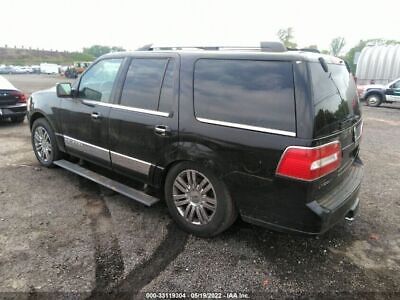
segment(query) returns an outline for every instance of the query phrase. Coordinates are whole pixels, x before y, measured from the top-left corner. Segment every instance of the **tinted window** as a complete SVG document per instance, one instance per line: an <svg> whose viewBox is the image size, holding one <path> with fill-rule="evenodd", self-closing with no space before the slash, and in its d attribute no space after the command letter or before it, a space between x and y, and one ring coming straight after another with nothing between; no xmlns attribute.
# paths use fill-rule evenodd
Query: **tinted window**
<svg viewBox="0 0 400 300"><path fill-rule="evenodd" d="M324 71L319 63L309 63L313 89L315 117L315 137L320 137L341 129L345 126L351 126L351 119L360 115L360 111L359 106L355 83L351 75L348 71L345 65L328 64L328 72Z"/></svg>
<svg viewBox="0 0 400 300"><path fill-rule="evenodd" d="M80 82L79 87L78 97L86 99L105 102L109 102L113 85L120 66L123 59L108 59L106 60L102 60L97 63L85 73L82 77Z"/></svg>
<svg viewBox="0 0 400 300"><path fill-rule="evenodd" d="M174 79L175 63L173 59L169 59L168 66L166 70L163 82L162 87L159 104L159 110L163 112L169 112L172 110L172 106L174 98Z"/></svg>
<svg viewBox="0 0 400 300"><path fill-rule="evenodd" d="M124 105L144 109L157 110L159 101L161 84L162 84L162 79L164 75L165 69L168 59L134 59L129 67L123 89L121 100L121 105Z"/></svg>
<svg viewBox="0 0 400 300"><path fill-rule="evenodd" d="M196 117L241 124L295 132L295 120L294 97L292 66L290 62L232 60L222 60L202 59L197 62L195 67L194 94Z"/></svg>
<svg viewBox="0 0 400 300"><path fill-rule="evenodd" d="M392 86L392 88L396 89L400 89L400 81L395 82Z"/></svg>

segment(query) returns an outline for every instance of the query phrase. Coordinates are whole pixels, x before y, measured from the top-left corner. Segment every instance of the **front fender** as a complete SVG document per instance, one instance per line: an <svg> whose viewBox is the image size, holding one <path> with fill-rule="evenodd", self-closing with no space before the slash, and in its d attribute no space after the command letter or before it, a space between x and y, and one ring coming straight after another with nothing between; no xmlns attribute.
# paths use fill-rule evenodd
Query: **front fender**
<svg viewBox="0 0 400 300"><path fill-rule="evenodd" d="M55 133L62 133L61 122L60 123L61 118L60 113L61 99L56 96L55 88L52 89L36 92L31 95L29 106L29 115L30 125L31 127L34 121L40 116L45 117L52 127Z"/></svg>

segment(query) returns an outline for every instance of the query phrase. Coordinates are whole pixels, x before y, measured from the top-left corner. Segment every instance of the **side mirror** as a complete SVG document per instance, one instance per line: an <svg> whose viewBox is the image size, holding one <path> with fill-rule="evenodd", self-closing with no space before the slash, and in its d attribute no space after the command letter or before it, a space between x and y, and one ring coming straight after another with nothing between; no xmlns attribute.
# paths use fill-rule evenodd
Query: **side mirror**
<svg viewBox="0 0 400 300"><path fill-rule="evenodd" d="M57 97L66 98L71 97L73 96L71 83L58 83L56 86Z"/></svg>

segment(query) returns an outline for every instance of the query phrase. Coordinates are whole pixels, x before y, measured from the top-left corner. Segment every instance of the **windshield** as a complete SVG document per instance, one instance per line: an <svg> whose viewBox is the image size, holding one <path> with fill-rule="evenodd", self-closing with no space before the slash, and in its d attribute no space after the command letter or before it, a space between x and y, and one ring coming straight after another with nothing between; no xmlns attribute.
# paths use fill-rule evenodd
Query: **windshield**
<svg viewBox="0 0 400 300"><path fill-rule="evenodd" d="M344 64L328 64L328 72L324 71L319 62L314 63L309 63L313 92L313 98L315 117L314 137L316 138L328 135L336 131L339 131L353 124L355 120L358 120L361 114L360 112L356 86L352 76L348 71Z"/></svg>

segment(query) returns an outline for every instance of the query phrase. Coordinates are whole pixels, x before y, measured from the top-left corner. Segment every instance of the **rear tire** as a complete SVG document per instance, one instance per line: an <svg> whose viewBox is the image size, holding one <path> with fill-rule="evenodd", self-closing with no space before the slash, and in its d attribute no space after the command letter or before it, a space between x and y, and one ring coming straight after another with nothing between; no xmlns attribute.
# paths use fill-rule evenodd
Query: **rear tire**
<svg viewBox="0 0 400 300"><path fill-rule="evenodd" d="M170 213L172 217L182 229L188 232L201 237L209 237L217 235L230 227L237 217L237 210L232 200L224 183L208 169L199 164L192 162L182 162L171 168L167 175L165 183L165 198Z"/></svg>
<svg viewBox="0 0 400 300"><path fill-rule="evenodd" d="M368 106L376 107L380 106L382 101L380 96L376 94L371 94L373 95L368 96L366 100Z"/></svg>
<svg viewBox="0 0 400 300"><path fill-rule="evenodd" d="M32 130L31 139L32 145L35 155L38 160L40 164L46 167L54 167L53 162L60 159L62 155L58 148L55 135L50 125L45 118L40 118L35 120L32 126Z"/></svg>
<svg viewBox="0 0 400 300"><path fill-rule="evenodd" d="M20 123L24 122L25 118L25 116L21 116L17 117L11 117L11 122L14 123Z"/></svg>

